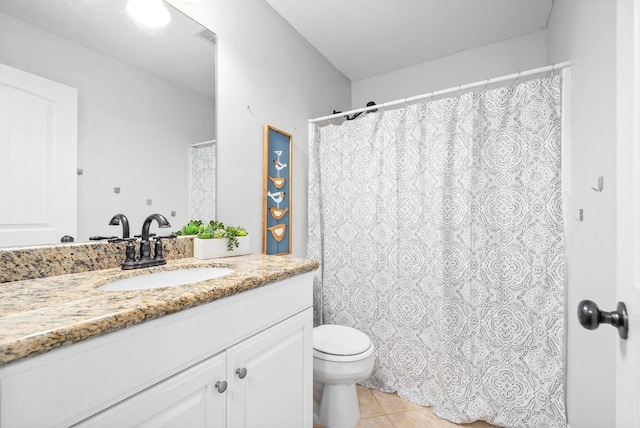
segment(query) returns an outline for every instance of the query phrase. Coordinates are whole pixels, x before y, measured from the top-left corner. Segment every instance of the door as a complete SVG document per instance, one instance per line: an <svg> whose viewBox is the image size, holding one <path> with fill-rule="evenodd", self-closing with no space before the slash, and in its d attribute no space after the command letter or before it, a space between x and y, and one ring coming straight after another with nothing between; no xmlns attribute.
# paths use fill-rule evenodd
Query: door
<svg viewBox="0 0 640 428"><path fill-rule="evenodd" d="M0 64L0 224L0 247L53 243L59 243L63 235L76 236L76 215L77 184L76 180L77 146L77 93L75 89L5 65Z"/></svg>
<svg viewBox="0 0 640 428"><path fill-rule="evenodd" d="M99 427L180 428L224 428L226 424L226 382L224 381L226 373L226 354L222 352L159 383L77 425L79 427Z"/></svg>
<svg viewBox="0 0 640 428"><path fill-rule="evenodd" d="M629 317L629 329L628 340L617 340L616 389L616 428L640 427L640 218L640 64L640 0L617 0L617 73L617 114L618 118L617 129L617 217L617 300L626 303Z"/></svg>
<svg viewBox="0 0 640 428"><path fill-rule="evenodd" d="M308 309L303 312L274 326L228 350L228 373L229 391L227 413L229 427L240 428L262 428L266 427L293 428L311 427L312 423L312 309Z"/></svg>

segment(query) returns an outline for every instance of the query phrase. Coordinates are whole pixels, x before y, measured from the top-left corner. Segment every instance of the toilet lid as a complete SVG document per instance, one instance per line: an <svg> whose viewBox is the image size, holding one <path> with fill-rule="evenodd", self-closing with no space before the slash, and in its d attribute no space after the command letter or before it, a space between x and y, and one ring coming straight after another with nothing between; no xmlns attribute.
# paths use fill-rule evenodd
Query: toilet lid
<svg viewBox="0 0 640 428"><path fill-rule="evenodd" d="M371 348L371 342L368 336L360 331L350 327L338 325L322 325L313 329L313 345L314 349L323 353L329 354L346 356L360 354Z"/></svg>

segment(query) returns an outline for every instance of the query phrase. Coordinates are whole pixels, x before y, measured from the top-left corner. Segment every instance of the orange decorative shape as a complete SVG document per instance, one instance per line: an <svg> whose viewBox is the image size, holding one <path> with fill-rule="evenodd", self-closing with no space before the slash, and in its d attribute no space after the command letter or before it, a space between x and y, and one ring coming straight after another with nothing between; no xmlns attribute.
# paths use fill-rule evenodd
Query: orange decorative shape
<svg viewBox="0 0 640 428"><path fill-rule="evenodd" d="M274 185L275 187L279 189L283 187L286 181L286 179L285 178L277 177L272 177L270 176L268 177Z"/></svg>
<svg viewBox="0 0 640 428"><path fill-rule="evenodd" d="M284 209L280 209L276 207L269 207L270 213L273 218L277 220L281 219L288 211L288 207Z"/></svg>
<svg viewBox="0 0 640 428"><path fill-rule="evenodd" d="M281 242L285 235L286 225L284 224L278 224L271 227L267 228L271 233L273 237L277 242Z"/></svg>

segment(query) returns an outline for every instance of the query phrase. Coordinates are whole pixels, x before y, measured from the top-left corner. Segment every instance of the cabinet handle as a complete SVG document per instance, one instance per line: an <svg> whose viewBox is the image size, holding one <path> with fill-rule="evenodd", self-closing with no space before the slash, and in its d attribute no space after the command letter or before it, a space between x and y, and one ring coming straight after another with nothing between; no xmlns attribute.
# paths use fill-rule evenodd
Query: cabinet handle
<svg viewBox="0 0 640 428"><path fill-rule="evenodd" d="M225 381L217 381L214 387L218 390L219 393L223 393L226 391L227 387L227 382Z"/></svg>
<svg viewBox="0 0 640 428"><path fill-rule="evenodd" d="M240 368L236 370L236 373L240 379L244 379L246 377L247 373L247 369L245 368Z"/></svg>

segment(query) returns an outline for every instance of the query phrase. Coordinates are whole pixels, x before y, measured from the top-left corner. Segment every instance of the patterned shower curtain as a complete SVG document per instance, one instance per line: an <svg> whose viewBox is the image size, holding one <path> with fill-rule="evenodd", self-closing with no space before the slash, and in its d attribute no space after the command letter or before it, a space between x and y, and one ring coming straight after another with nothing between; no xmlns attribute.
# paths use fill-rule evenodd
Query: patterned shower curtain
<svg viewBox="0 0 640 428"><path fill-rule="evenodd" d="M190 191L190 219L201 220L205 222L216 219L216 196L215 192L216 188L216 145L214 141L198 143L190 147L191 170Z"/></svg>
<svg viewBox="0 0 640 428"><path fill-rule="evenodd" d="M459 424L480 420L507 427L566 427L564 396L564 267L561 183L561 118L560 75L489 90L365 115L340 125L314 126L310 137L308 257L321 261L314 287L316 323L349 325L369 334L378 352L374 372L363 384L385 392L397 391L399 396L432 408L437 415Z"/></svg>

